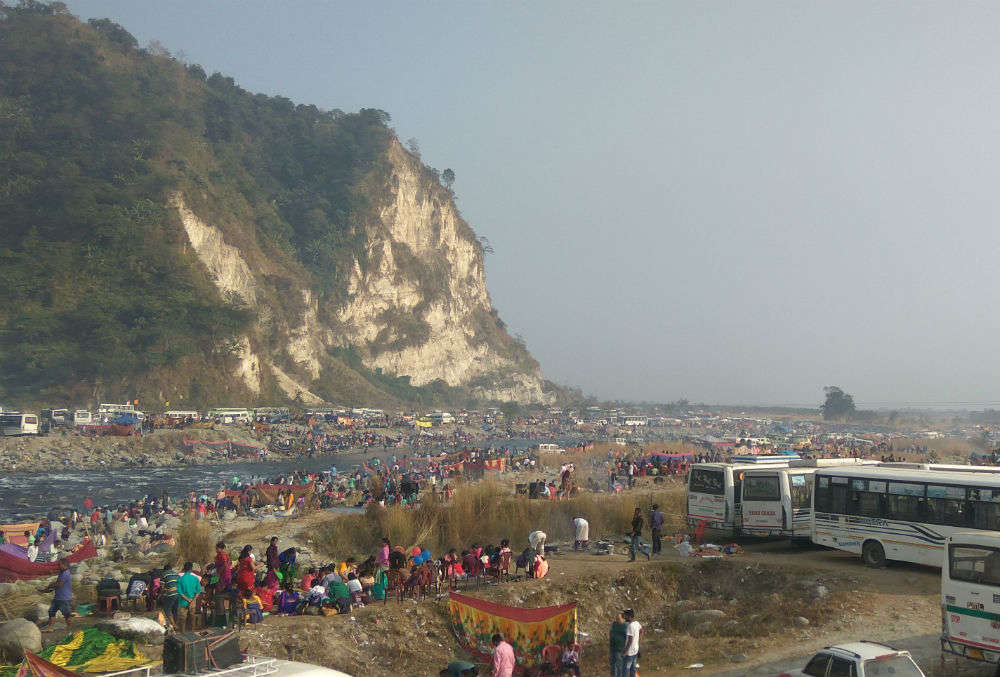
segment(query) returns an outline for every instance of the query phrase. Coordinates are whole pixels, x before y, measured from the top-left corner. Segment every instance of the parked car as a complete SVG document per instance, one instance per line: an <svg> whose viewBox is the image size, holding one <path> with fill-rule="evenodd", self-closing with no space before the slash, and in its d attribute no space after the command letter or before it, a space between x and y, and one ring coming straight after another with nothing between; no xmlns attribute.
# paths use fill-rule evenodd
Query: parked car
<svg viewBox="0 0 1000 677"><path fill-rule="evenodd" d="M915 662L909 652L898 650L886 645L874 642L862 641L828 647L814 655L802 670L782 673L778 677L927 677Z"/></svg>

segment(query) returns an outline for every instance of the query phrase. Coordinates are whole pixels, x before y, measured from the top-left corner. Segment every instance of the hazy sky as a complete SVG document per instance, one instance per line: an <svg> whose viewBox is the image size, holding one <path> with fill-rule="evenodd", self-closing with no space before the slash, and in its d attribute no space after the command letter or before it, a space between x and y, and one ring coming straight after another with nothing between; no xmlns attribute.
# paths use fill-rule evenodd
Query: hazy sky
<svg viewBox="0 0 1000 677"><path fill-rule="evenodd" d="M522 334L548 377L605 398L816 405L823 385L839 384L863 406L997 402L1000 320L997 208L1000 138L1000 5L983 2L542 2L319 2L68 0L70 10L83 18L111 16L145 44L154 38L189 61L234 77L241 86L330 109L385 108L402 139L417 137L427 164L456 171L455 188L464 217L496 247L487 261L489 289L510 330Z"/></svg>

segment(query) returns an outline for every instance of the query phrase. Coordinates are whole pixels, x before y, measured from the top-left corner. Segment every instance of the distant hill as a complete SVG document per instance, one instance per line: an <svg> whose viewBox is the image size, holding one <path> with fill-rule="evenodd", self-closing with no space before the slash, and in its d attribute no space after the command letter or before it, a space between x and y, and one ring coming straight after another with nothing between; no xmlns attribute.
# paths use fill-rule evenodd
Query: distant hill
<svg viewBox="0 0 1000 677"><path fill-rule="evenodd" d="M58 4L25 3L0 9L0 250L0 402L138 398L152 409L158 403L297 402L448 403L471 401L547 402L554 394L522 342L511 337L494 310L485 283L482 246L435 171L399 143L383 110L366 109L350 114L244 91L230 78L143 48L124 28L106 19L82 23Z"/></svg>

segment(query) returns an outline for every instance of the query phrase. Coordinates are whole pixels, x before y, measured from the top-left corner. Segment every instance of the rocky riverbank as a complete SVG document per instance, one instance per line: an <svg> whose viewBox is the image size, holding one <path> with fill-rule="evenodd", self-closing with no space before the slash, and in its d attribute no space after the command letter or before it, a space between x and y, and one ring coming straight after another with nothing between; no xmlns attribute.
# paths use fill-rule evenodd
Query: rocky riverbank
<svg viewBox="0 0 1000 677"><path fill-rule="evenodd" d="M74 432L55 432L44 436L12 437L0 437L0 472L35 473L68 469L81 470L122 467L153 467L246 462L246 457L230 457L222 451L209 445L196 444L190 448L186 448L184 439L211 442L229 441L245 445L265 445L266 441L256 439L246 429L233 427L219 430L206 429L192 430L158 430L134 437L87 437ZM298 453L269 452L268 459L297 458Z"/></svg>

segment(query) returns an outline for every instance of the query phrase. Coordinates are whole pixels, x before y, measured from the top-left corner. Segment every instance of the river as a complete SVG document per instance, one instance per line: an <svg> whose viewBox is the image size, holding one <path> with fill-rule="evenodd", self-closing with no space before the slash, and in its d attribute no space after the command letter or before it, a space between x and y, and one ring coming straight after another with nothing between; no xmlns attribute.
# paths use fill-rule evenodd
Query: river
<svg viewBox="0 0 1000 677"><path fill-rule="evenodd" d="M173 500L185 496L191 491L213 497L223 483L230 484L234 475L244 480L253 477L276 477L298 469L313 471L329 470L334 465L341 471L349 470L363 459L379 458L388 461L394 453L400 456L406 452L397 450L364 453L356 451L319 455L312 458L286 459L276 461L228 463L192 466L121 468L54 472L33 474L11 474L0 477L0 522L11 522L42 517L53 507L70 506L82 510L84 498L90 497L97 506L126 503L147 495L159 496L165 489Z"/></svg>
<svg viewBox="0 0 1000 677"><path fill-rule="evenodd" d="M329 470L334 465L341 471L350 470L363 459L379 458L383 461L413 453L413 449L398 448L365 452L354 450L306 458L259 462L243 462L188 466L121 468L86 470L65 470L47 473L25 474L9 474L0 476L0 524L44 517L51 508L69 506L82 510L84 498L90 497L96 506L123 504L148 495L159 496L165 489L173 500L185 496L191 491L213 497L223 483L230 484L234 476L244 480L253 477L276 477L298 469L313 471ZM522 449L548 440L532 440L516 438L494 441L499 446ZM550 440L562 444L579 441L569 437ZM489 446L489 440L474 445Z"/></svg>

